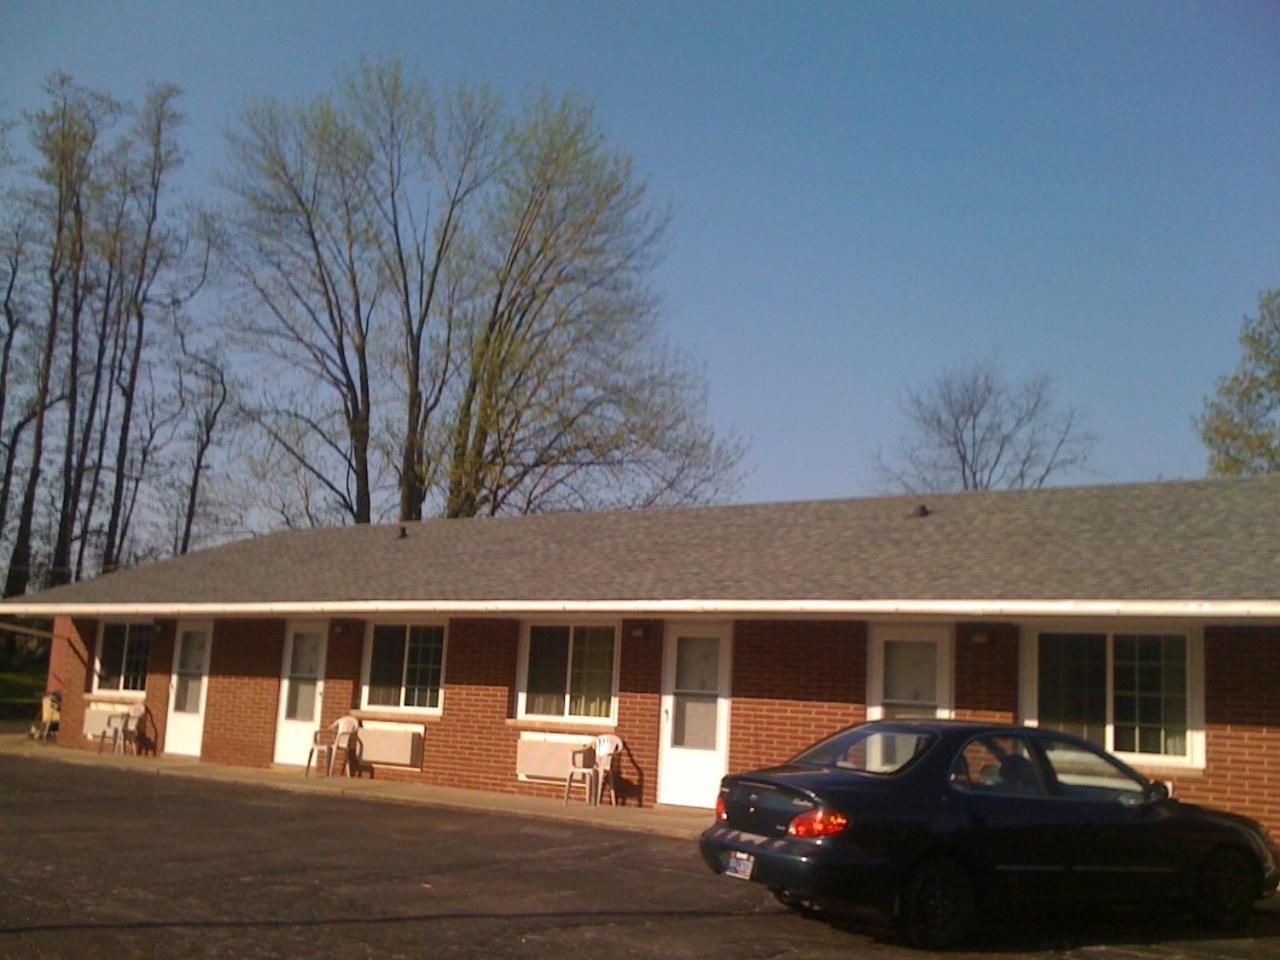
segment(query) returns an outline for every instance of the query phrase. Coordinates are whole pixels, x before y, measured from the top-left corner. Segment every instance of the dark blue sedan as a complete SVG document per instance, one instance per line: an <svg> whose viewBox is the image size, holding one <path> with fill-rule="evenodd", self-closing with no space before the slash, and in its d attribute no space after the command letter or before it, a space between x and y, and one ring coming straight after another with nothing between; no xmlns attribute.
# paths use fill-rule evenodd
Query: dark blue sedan
<svg viewBox="0 0 1280 960"><path fill-rule="evenodd" d="M920 947L947 947L968 937L982 909L1013 902L1175 900L1194 906L1207 924L1225 930L1245 925L1256 901L1274 892L1280 877L1280 852L1263 827L1247 818L1174 801L1163 784L1151 782L1123 763L1080 738L1036 728L940 721L873 722L844 730L804 751L785 765L723 778L714 823L701 837L701 855L714 872L767 886L780 901L800 911L840 903L878 908L897 920L906 939Z"/></svg>

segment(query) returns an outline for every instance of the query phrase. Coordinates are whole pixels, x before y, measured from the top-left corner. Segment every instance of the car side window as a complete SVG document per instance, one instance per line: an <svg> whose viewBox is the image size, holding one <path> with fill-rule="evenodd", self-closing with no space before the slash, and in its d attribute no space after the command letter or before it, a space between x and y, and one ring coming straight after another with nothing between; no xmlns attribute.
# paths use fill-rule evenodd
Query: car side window
<svg viewBox="0 0 1280 960"><path fill-rule="evenodd" d="M1047 793L1038 764L1024 737L988 734L972 738L958 753L953 763L949 779L952 785L959 790L980 794L1007 796L1044 797Z"/></svg>
<svg viewBox="0 0 1280 960"><path fill-rule="evenodd" d="M1141 803L1147 786L1104 755L1071 742L1047 738L1041 741L1048 762L1064 796L1077 799L1112 800L1128 804Z"/></svg>

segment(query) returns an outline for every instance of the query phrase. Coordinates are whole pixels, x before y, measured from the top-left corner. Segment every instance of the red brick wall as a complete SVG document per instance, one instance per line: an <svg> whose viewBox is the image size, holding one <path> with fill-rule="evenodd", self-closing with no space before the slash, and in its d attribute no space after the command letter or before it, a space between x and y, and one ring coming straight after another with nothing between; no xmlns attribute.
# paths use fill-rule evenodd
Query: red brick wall
<svg viewBox="0 0 1280 960"><path fill-rule="evenodd" d="M335 619L330 622L324 670L324 687L321 714L322 724L327 726L360 706L360 686L365 625L363 620Z"/></svg>
<svg viewBox="0 0 1280 960"><path fill-rule="evenodd" d="M957 719L1005 723L1017 721L1018 713L1018 678L1019 628L1013 624L958 623L956 627L954 680L954 714Z"/></svg>
<svg viewBox="0 0 1280 960"><path fill-rule="evenodd" d="M1263 822L1273 834L1280 837L1280 627L1220 626L1205 629L1205 680L1206 762L1205 771L1163 770L1143 765L1144 773L1174 781L1176 797L1245 814Z"/></svg>
<svg viewBox="0 0 1280 960"><path fill-rule="evenodd" d="M660 743L661 678L663 658L664 622L660 620L623 621L622 652L619 677L619 734L623 737L628 753L622 765L621 775L629 785L641 791L645 805L656 803L657 774Z"/></svg>
<svg viewBox="0 0 1280 960"><path fill-rule="evenodd" d="M518 650L519 626L515 620L454 619L448 624L442 718L426 726L422 776L427 782L449 785L464 785L509 792L515 788L515 755L517 731L505 722L514 712L512 705Z"/></svg>
<svg viewBox="0 0 1280 960"><path fill-rule="evenodd" d="M68 671L71 667L67 660L73 659L70 640L67 635L71 629L70 618L60 617L55 619L52 630L54 635L50 649L50 655L46 685L46 692L63 692L65 685Z"/></svg>
<svg viewBox="0 0 1280 960"><path fill-rule="evenodd" d="M865 720L867 637L866 623L841 621L761 620L734 623L732 694L729 767L733 772L781 762L818 739L841 728Z"/></svg>
<svg viewBox="0 0 1280 960"><path fill-rule="evenodd" d="M274 620L219 620L215 621L201 756L207 761L248 766L268 766L273 762L279 688L285 633L285 621Z"/></svg>
<svg viewBox="0 0 1280 960"><path fill-rule="evenodd" d="M778 762L835 729L865 720L867 629L863 622L760 620L734 623L730 770L741 770ZM1280 627L1210 627L1205 636L1207 770L1197 771L1143 767L1150 774L1173 780L1178 797L1247 813L1280 834ZM516 746L522 729L595 734L598 728L515 720L519 624L513 619L460 619L449 622L443 717L424 720L425 744L422 770L379 767L376 776L510 792L559 795L556 785L518 783L515 773ZM281 620L221 620L215 626L202 755L209 761L256 766L272 763L285 623ZM663 622L635 619L622 624L618 732L631 752L622 772L648 804L655 801L658 759ZM959 624L955 652L955 708L958 717L1004 721L1017 718L1018 628L1010 624ZM48 686L64 691L62 745L93 748L81 734L97 627L93 619L56 618ZM322 717L326 724L358 705L365 625L356 619L331 622ZM158 621L152 647L146 697L155 747L162 752L175 623Z"/></svg>
<svg viewBox="0 0 1280 960"><path fill-rule="evenodd" d="M158 754L164 751L164 732L167 719L170 693L170 682L176 633L176 622L172 620L155 621L149 658L145 701L147 712L141 730L140 752Z"/></svg>
<svg viewBox="0 0 1280 960"><path fill-rule="evenodd" d="M58 740L59 747L88 748L92 746L83 736L83 724L86 705L85 694L91 690L91 674L97 634L97 620L61 616L55 618L53 629L55 636L51 653L48 689L60 689L63 695Z"/></svg>
<svg viewBox="0 0 1280 960"><path fill-rule="evenodd" d="M663 635L661 621L628 621L623 624L619 670L619 721L615 731L584 725L516 720L517 677L520 631L518 620L465 618L450 620L448 630L442 716L426 719L422 770L412 770L391 766L378 766L373 773L380 778L547 796L562 796L563 785L521 782L516 777L516 751L521 732L541 730L594 736L600 732L615 732L624 739L628 752L621 769L625 793L642 796L645 803L654 803L658 744L658 709ZM362 717L403 721L405 717L364 711Z"/></svg>

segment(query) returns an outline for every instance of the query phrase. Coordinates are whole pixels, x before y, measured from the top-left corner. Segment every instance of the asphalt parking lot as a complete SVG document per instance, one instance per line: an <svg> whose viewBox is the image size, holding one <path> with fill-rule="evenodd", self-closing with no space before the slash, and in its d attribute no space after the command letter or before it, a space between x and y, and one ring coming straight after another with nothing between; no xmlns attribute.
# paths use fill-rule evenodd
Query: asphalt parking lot
<svg viewBox="0 0 1280 960"><path fill-rule="evenodd" d="M573 957L770 958L925 957L894 943L889 928L870 918L846 918L834 923L802 918L778 906L758 887L709 875L689 842L555 822L296 793L0 755L0 957L187 958L348 957ZM1189 920L1169 915L1025 917L990 930L961 957L991 954L1100 958L1273 958L1280 955L1280 910L1259 910L1248 938L1208 938Z"/></svg>

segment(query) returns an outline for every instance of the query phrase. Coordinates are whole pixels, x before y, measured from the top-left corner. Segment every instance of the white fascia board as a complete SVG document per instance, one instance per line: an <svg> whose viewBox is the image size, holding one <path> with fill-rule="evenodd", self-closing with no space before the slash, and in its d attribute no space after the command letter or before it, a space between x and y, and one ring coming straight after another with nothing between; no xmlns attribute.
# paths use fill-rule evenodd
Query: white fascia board
<svg viewBox="0 0 1280 960"><path fill-rule="evenodd" d="M392 600L193 603L155 602L129 603L37 603L7 602L0 605L0 616L118 616L122 617L273 616L356 616L409 613L471 615L556 614L712 615L917 616L983 618L1052 617L1116 618L1125 617L1280 620L1280 600L1198 601L1136 600L771 600L675 599L653 600L530 600L508 599L473 601Z"/></svg>

